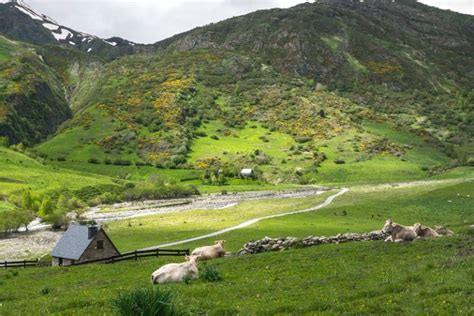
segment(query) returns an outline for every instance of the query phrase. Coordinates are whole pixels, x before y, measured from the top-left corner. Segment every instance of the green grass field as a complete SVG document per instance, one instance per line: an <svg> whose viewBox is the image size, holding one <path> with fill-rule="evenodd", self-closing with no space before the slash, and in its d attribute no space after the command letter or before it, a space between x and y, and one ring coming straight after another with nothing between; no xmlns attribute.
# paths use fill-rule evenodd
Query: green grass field
<svg viewBox="0 0 474 316"><path fill-rule="evenodd" d="M212 266L220 270L224 281L210 283L200 280L187 284L175 284L159 286L176 291L179 307L193 313L216 315L294 314L409 314L472 315L472 275L474 238L468 227L474 223L473 198L474 185L472 181L452 180L408 187L366 186L352 187L350 192L336 200L332 205L317 212L291 216L262 222L243 230L233 232L222 236L228 243L228 250L235 251L246 241L263 237L325 235L347 232L361 232L381 228L387 216L405 225L420 221L426 225L445 224L458 235L430 240L419 240L406 244L389 244L382 242L370 242L330 245L243 257L225 258L199 264ZM96 315L113 314L111 301L120 291L140 287L150 287L150 273L165 262L180 261L177 257L108 265L95 265L66 268L42 268L0 271L0 299L2 314L30 315L43 314L85 314ZM218 221L229 209L219 211L214 218L198 211L167 215L162 219L163 225L175 223L173 236L159 231L161 224L154 218L143 218L144 228L155 236L147 240L139 232L138 220L134 220L131 228L121 227L125 222L111 224L108 228L113 239L122 249L173 239L189 237L211 229L232 224L233 219L226 222ZM272 202L255 204L255 212L278 212ZM277 203L280 208L293 209L311 202L301 199L301 205ZM244 203L235 213L253 216L250 212L252 208ZM182 246L187 247L211 243L210 240ZM181 221L190 218L189 224ZM344 209L348 216L341 216Z"/></svg>
<svg viewBox="0 0 474 316"><path fill-rule="evenodd" d="M0 195L5 195L27 188L40 192L62 188L76 189L85 186L100 184L113 184L112 179L95 174L87 173L83 173L71 170L60 168L46 164L43 164L21 153L0 147Z"/></svg>

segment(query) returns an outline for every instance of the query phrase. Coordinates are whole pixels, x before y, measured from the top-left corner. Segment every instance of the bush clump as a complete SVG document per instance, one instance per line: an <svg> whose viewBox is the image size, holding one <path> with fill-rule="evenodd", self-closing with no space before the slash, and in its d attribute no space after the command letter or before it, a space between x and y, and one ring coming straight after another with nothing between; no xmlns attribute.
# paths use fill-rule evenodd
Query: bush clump
<svg viewBox="0 0 474 316"><path fill-rule="evenodd" d="M114 307L119 315L127 316L131 315L152 316L160 315L167 316L182 315L174 305L175 296L172 291L155 288L153 289L135 289L123 292L120 293L112 302Z"/></svg>
<svg viewBox="0 0 474 316"><path fill-rule="evenodd" d="M88 163L93 164L100 164L100 161L96 158L90 158L89 160L88 158Z"/></svg>
<svg viewBox="0 0 474 316"><path fill-rule="evenodd" d="M52 289L50 287L46 286L44 287L40 290L40 294L43 295L47 295L51 293Z"/></svg>
<svg viewBox="0 0 474 316"><path fill-rule="evenodd" d="M215 282L220 281L223 279L222 275L218 269L214 267L209 266L205 266L203 270L199 273L201 274L199 275L202 280L209 282Z"/></svg>

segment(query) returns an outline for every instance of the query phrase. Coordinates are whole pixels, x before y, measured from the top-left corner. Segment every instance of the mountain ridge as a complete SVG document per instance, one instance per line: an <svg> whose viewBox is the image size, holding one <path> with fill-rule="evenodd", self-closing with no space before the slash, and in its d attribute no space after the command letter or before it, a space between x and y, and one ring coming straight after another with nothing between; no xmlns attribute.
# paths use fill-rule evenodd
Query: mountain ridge
<svg viewBox="0 0 474 316"><path fill-rule="evenodd" d="M472 113L474 72L465 71L474 67L474 59L469 53L474 46L473 38L474 28L473 17L467 15L465 21L458 21L459 14L432 8L412 0L355 2L326 0L311 4L307 2L288 9L263 10L188 31L152 45L135 45L129 53L103 56L89 53L77 45L52 43L38 45L34 50L63 90L62 97L74 114L73 119L66 118L55 136L39 147L45 155L51 155L54 159L78 156L84 161L93 160L127 159L155 165L173 167L193 167L192 148L203 125L212 124L244 129L250 126L258 126L290 135L297 141L338 137L347 129L351 130L370 120L384 120L393 125L425 135L452 155L456 155L453 145L469 145L474 123ZM239 157L243 162L257 158ZM466 160L464 148L460 155ZM35 138L34 144L43 139Z"/></svg>

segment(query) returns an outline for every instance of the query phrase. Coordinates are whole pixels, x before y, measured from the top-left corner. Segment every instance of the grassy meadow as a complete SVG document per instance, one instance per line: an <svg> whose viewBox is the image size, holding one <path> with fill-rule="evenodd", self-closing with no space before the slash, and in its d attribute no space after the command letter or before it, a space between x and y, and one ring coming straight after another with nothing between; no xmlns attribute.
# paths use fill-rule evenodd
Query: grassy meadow
<svg viewBox="0 0 474 316"><path fill-rule="evenodd" d="M47 155L50 164L58 167L99 174L112 177L137 181L145 179L154 174L169 180L183 181L200 186L203 170L199 168L200 162L215 159L233 168L255 168L261 171L264 182L275 184L287 183L304 184L379 183L383 182L421 179L429 176L429 171L447 165L451 160L442 150L414 133L397 129L388 123L366 123L362 125L336 129L337 133L329 137L322 135L309 141L287 133L265 127L260 123L248 121L241 127L229 127L220 120L213 120L203 124L196 132L190 143L188 152L184 158L186 162L173 167L145 165L143 158L138 155L134 146L139 146L135 137L143 135L156 141L166 136L143 129L136 130L127 134L122 123L112 117L98 106L84 111L81 116L69 123L68 128L36 147L37 152ZM117 160L127 161L130 165L116 165ZM108 137L115 131L122 136ZM335 160L343 160L344 164L336 164ZM237 182L230 177L229 182Z"/></svg>
<svg viewBox="0 0 474 316"><path fill-rule="evenodd" d="M473 181L450 180L408 186L356 186L329 206L316 212L263 221L245 229L223 235L230 251L236 251L247 241L264 237L326 235L348 232L363 232L380 228L387 217L403 224L418 222L428 225L444 224L455 232L457 236L417 241L405 244L388 244L383 241L325 245L309 248L249 256L224 258L199 264L202 269L205 265L217 268L223 276L223 281L212 283L200 280L185 284L159 285L176 292L178 308L191 313L216 315L301 314L449 314L472 315L472 264L473 233L468 228L474 223ZM0 299L2 315L76 314L106 315L115 313L110 300L126 289L151 287L149 274L165 262L181 261L177 258L161 258L111 265L95 265L65 268L42 268L0 271ZM324 195L312 201L301 199L298 206L294 200L283 206L284 201L258 202L254 206L244 203L235 208L217 211L214 218L200 211L163 215L162 224L154 217L132 220L132 227L126 227L127 221L110 224L107 228L112 238L121 249L147 246L164 241L194 236L210 230L213 225L218 228L242 221L245 217L274 211L274 202L282 209L291 210L324 200ZM191 248L212 242L205 240L182 246ZM174 224L173 236L163 227ZM142 237L141 230L148 231ZM222 222L229 217L234 219Z"/></svg>

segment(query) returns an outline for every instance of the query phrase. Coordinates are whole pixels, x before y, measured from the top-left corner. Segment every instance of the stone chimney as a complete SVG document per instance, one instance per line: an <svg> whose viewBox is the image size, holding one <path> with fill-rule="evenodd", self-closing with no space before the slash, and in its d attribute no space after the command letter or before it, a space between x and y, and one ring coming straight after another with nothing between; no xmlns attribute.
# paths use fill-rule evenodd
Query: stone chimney
<svg viewBox="0 0 474 316"><path fill-rule="evenodd" d="M88 239L90 239L94 238L97 233L99 229L99 226L95 225L89 225L88 228Z"/></svg>

